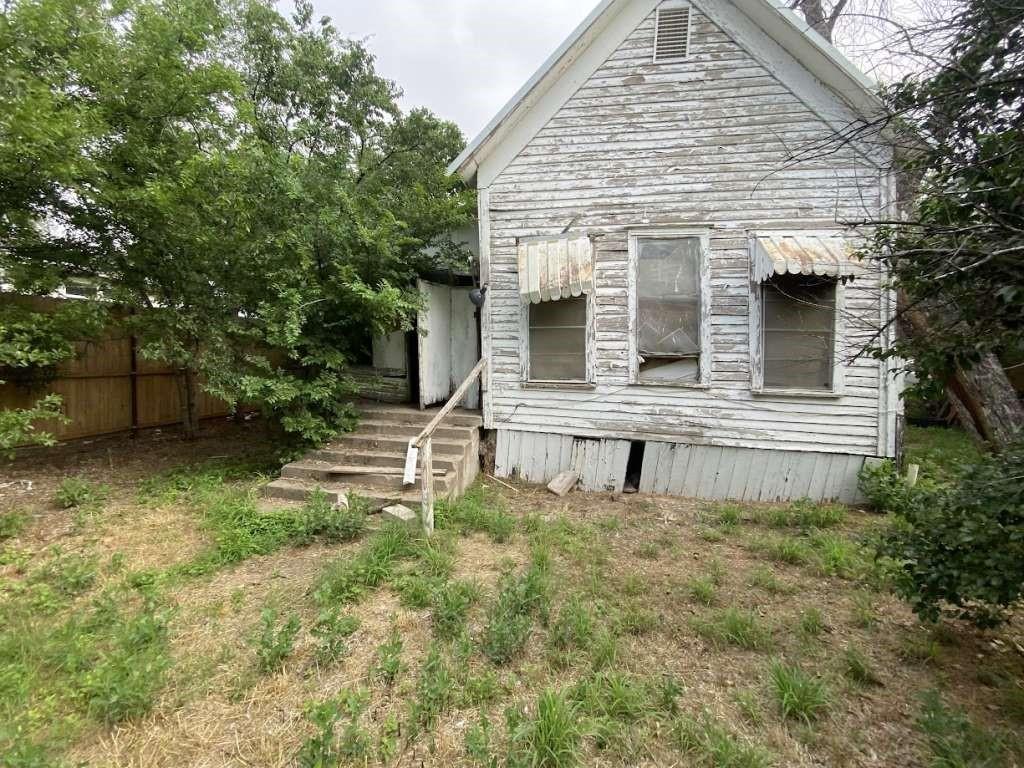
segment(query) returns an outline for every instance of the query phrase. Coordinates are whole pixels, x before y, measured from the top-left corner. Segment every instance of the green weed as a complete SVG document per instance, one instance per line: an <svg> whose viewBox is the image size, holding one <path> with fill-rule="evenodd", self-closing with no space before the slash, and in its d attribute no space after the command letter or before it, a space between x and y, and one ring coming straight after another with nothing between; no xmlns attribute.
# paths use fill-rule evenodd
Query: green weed
<svg viewBox="0 0 1024 768"><path fill-rule="evenodd" d="M678 748L698 760L700 764L720 768L767 768L774 763L773 756L768 751L733 734L705 713L700 719L685 716L677 718L672 724L671 734Z"/></svg>
<svg viewBox="0 0 1024 768"><path fill-rule="evenodd" d="M257 667L264 675L279 670L284 661L292 651L301 626L297 615L291 614L281 627L277 627L278 613L276 609L267 607L261 613L260 631L254 642L257 658Z"/></svg>
<svg viewBox="0 0 1024 768"><path fill-rule="evenodd" d="M823 679L808 674L798 667L787 665L780 661L774 661L770 667L770 678L778 703L781 714L788 719L797 720L810 724L820 716L830 705L830 692Z"/></svg>
<svg viewBox="0 0 1024 768"><path fill-rule="evenodd" d="M499 593L487 612L487 620L481 643L484 655L495 664L506 664L523 648L531 631L533 615L537 615L546 623L549 607L549 580L550 558L543 550L536 550L528 569L518 577L510 573L503 576L499 584Z"/></svg>
<svg viewBox="0 0 1024 768"><path fill-rule="evenodd" d="M640 636L648 634L656 629L660 622L659 613L634 605L629 605L620 612L616 620L616 631L621 634L627 634L635 636Z"/></svg>
<svg viewBox="0 0 1024 768"><path fill-rule="evenodd" d="M772 646L771 632L760 623L755 613L734 608L729 608L724 610L713 612L705 618L695 620L693 625L698 634L717 645L731 645L750 650L766 650Z"/></svg>
<svg viewBox="0 0 1024 768"><path fill-rule="evenodd" d="M617 671L606 671L594 674L578 682L569 692L569 700L576 703L581 711L598 718L605 718L628 723L637 722L651 712L653 708L647 688L641 680Z"/></svg>
<svg viewBox="0 0 1024 768"><path fill-rule="evenodd" d="M826 630L826 624L823 615L819 609L815 607L809 607L801 612L799 622L799 632L806 637L811 638L820 636Z"/></svg>
<svg viewBox="0 0 1024 768"><path fill-rule="evenodd" d="M61 509L77 509L94 507L102 503L109 494L109 486L96 484L79 477L70 477L64 479L59 485L54 497L54 501Z"/></svg>
<svg viewBox="0 0 1024 768"><path fill-rule="evenodd" d="M486 715L481 714L479 721L467 730L464 739L466 754L474 764L480 768L498 768L499 763L492 747L492 726Z"/></svg>
<svg viewBox="0 0 1024 768"><path fill-rule="evenodd" d="M0 513L0 542L16 537L23 531L27 524L29 519L28 514L20 510L14 510Z"/></svg>
<svg viewBox="0 0 1024 768"><path fill-rule="evenodd" d="M780 528L798 528L806 530L814 528L827 528L842 524L846 519L846 508L837 504L819 503L813 502L808 499L803 499L794 502L785 507L773 508L764 512L759 516L761 521L773 527Z"/></svg>
<svg viewBox="0 0 1024 768"><path fill-rule="evenodd" d="M402 660L402 653L404 645L401 635L397 628L393 628L388 639L377 648L377 657L373 672L374 677L382 682L386 686L392 686L404 667Z"/></svg>
<svg viewBox="0 0 1024 768"><path fill-rule="evenodd" d="M347 639L361 626L358 618L344 614L338 608L321 610L311 630L311 634L317 641L317 656L320 661L326 663L334 662L346 655L348 650Z"/></svg>
<svg viewBox="0 0 1024 768"><path fill-rule="evenodd" d="M751 570L748 577L748 584L753 587L759 588L771 594L786 594L792 591L788 585L777 577L771 569L764 565L760 565Z"/></svg>
<svg viewBox="0 0 1024 768"><path fill-rule="evenodd" d="M479 482L473 486L460 498L452 502L442 501L437 504L435 515L435 524L437 528L454 530L463 535L474 532L484 532L496 543L504 543L510 539L515 529L515 518L502 508L502 499Z"/></svg>
<svg viewBox="0 0 1024 768"><path fill-rule="evenodd" d="M873 668L869 659L857 648L851 646L844 649L842 660L842 670L845 677L858 685L867 686L881 685L881 681Z"/></svg>
<svg viewBox="0 0 1024 768"><path fill-rule="evenodd" d="M355 555L343 555L329 564L321 575L314 590L314 596L321 605L331 605L358 601L368 589L377 588L392 575L395 562L401 558L411 556L414 552L411 534L406 527L391 525L384 528L367 541Z"/></svg>
<svg viewBox="0 0 1024 768"><path fill-rule="evenodd" d="M595 617L593 612L578 596L574 595L562 605L550 629L548 641L551 646L560 650L589 647L595 631Z"/></svg>
<svg viewBox="0 0 1024 768"><path fill-rule="evenodd" d="M716 587L714 581L708 577L695 577L689 581L687 589L691 599L705 606L709 607L715 602L716 596Z"/></svg>
<svg viewBox="0 0 1024 768"><path fill-rule="evenodd" d="M420 726L428 730L432 728L438 717L451 703L455 694L455 681L451 671L443 656L439 645L435 642L430 648L417 680L415 699L411 706L412 720Z"/></svg>
<svg viewBox="0 0 1024 768"><path fill-rule="evenodd" d="M531 718L517 718L510 729L510 748L514 764L531 766L531 768L568 768L577 764L581 756L581 743L583 735L576 705L563 694L547 689L538 696L535 716Z"/></svg>
<svg viewBox="0 0 1024 768"><path fill-rule="evenodd" d="M308 541L318 537L330 542L338 542L349 541L359 537L365 528L367 504L363 499L354 495L350 497L348 506L334 505L322 490L316 488L301 510L295 537L297 541Z"/></svg>
<svg viewBox="0 0 1024 768"><path fill-rule="evenodd" d="M878 620L877 610L875 604L875 597L869 592L862 590L854 593L853 597L852 616L855 625L862 628L867 629L874 627Z"/></svg>
<svg viewBox="0 0 1024 768"><path fill-rule="evenodd" d="M753 691L736 691L734 698L740 712L749 723L755 726L759 726L763 724L764 720L764 714L758 695Z"/></svg>
<svg viewBox="0 0 1024 768"><path fill-rule="evenodd" d="M368 692L344 690L338 697L307 705L305 715L317 731L303 743L296 760L301 768L326 768L344 763L367 762L371 752L369 735L359 726L359 720L369 704ZM336 735L336 725L343 718L347 721L341 735Z"/></svg>
<svg viewBox="0 0 1024 768"><path fill-rule="evenodd" d="M949 707L943 703L937 691L931 690L923 694L921 711L914 724L925 737L931 754L931 767L936 768L996 768L1004 764L1005 741L1000 735L978 726L962 711Z"/></svg>
<svg viewBox="0 0 1024 768"><path fill-rule="evenodd" d="M448 583L438 588L433 594L432 624L434 632L440 639L452 639L458 635L464 630L469 610L479 593L478 587L474 583L463 581Z"/></svg>
<svg viewBox="0 0 1024 768"><path fill-rule="evenodd" d="M767 536L756 539L751 543L755 549L774 561L792 565L802 565L811 561L812 553L807 544L801 539L785 536Z"/></svg>

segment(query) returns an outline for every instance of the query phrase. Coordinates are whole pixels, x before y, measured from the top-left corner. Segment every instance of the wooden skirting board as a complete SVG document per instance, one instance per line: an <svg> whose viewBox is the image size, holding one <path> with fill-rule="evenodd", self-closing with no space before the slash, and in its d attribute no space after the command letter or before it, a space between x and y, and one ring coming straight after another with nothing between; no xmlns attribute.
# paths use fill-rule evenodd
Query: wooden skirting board
<svg viewBox="0 0 1024 768"><path fill-rule="evenodd" d="M730 447L647 441L644 450L639 491L704 499L758 501L784 501L805 498L817 501L828 500L855 503L862 499L858 489L858 475L868 456L850 454ZM623 491L631 444L628 440L580 438L569 435L511 430L498 430L495 470L498 477L516 476L529 482L546 483L563 471L572 470L580 474L580 488L587 491Z"/></svg>

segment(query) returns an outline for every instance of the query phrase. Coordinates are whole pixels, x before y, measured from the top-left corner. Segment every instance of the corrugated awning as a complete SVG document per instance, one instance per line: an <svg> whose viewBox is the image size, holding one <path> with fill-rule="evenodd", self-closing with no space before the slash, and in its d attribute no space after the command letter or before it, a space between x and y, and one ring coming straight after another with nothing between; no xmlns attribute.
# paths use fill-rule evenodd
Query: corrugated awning
<svg viewBox="0 0 1024 768"><path fill-rule="evenodd" d="M593 246L588 236L566 237L524 240L518 244L518 263L520 294L524 302L537 303L579 296L592 290L594 281L593 274Z"/></svg>
<svg viewBox="0 0 1024 768"><path fill-rule="evenodd" d="M752 277L755 282L763 282L775 274L797 274L835 277L844 281L864 274L865 268L861 261L853 256L852 250L846 240L840 236L801 234L782 234L759 235L754 238L752 258Z"/></svg>

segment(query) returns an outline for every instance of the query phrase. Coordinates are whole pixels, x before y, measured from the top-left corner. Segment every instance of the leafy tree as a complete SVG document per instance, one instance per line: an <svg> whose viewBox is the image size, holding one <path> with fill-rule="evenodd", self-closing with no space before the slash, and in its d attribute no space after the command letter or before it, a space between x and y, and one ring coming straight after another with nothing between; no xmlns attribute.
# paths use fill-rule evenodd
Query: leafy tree
<svg viewBox="0 0 1024 768"><path fill-rule="evenodd" d="M471 215L472 199L444 170L463 145L458 129L421 110L404 115L397 106L398 88L375 73L372 58L362 45L343 39L326 19L314 21L310 4L301 2L290 20L261 0L133 0L110 7L97 0L17 0L6 15L6 34L26 54L11 62L17 78L63 95L51 108L68 127L67 172L39 168L39 193L10 195L18 223L0 232L0 266L20 291L38 291L76 275L93 279L105 300L128 306L142 356L172 363L180 372L184 430L194 434L198 383L227 400L260 404L291 433L313 441L327 438L351 418L343 400L353 389L345 371L369 334L407 327L418 303L411 280L427 261L422 249ZM0 177L24 155L16 145L43 129L24 106L24 129L10 134L11 152L0 156ZM45 46L60 47L59 67L38 51ZM84 33L66 19L74 14L90 21Z"/></svg>

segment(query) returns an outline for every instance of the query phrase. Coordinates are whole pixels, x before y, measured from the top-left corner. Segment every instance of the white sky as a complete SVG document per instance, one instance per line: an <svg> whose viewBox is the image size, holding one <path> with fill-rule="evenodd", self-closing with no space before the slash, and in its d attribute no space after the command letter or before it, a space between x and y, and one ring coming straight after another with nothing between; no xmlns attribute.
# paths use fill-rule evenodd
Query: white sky
<svg viewBox="0 0 1024 768"><path fill-rule="evenodd" d="M402 106L407 109L424 105L440 117L457 122L469 142L597 4L597 0L382 0L312 0L318 16L328 15L346 37L364 40L377 59L377 71L396 82L404 91ZM864 29L861 46L847 47L845 52L874 77L882 75L890 56L878 56L879 42ZM866 0L868 4L881 3L901 18L918 16L914 8L922 0Z"/></svg>
<svg viewBox="0 0 1024 768"><path fill-rule="evenodd" d="M329 15L343 35L363 40L376 56L378 73L395 81L404 91L403 108L422 106L458 124L470 141L597 4L595 0L382 0L313 0L318 15Z"/></svg>

